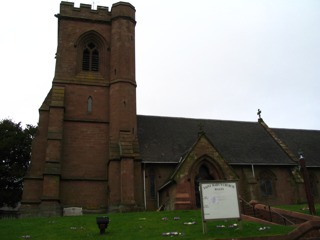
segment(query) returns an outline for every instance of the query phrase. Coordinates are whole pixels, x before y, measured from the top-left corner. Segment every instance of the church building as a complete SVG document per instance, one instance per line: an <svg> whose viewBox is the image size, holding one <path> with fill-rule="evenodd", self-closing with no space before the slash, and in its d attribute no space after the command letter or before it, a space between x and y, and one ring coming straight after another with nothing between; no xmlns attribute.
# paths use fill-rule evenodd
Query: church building
<svg viewBox="0 0 320 240"><path fill-rule="evenodd" d="M117 211L138 211L162 209L172 210L181 209L196 209L200 207L199 181L204 180L232 180L237 181L240 198L245 201L255 200L270 205L281 204L306 203L306 198L304 181L300 169L298 152L302 150L307 163L312 193L315 200L319 200L320 159L320 131L284 129L271 129L258 114L257 122L248 122L185 118L137 115L136 108L135 37L135 8L130 3L120 2L113 4L111 8L99 6L94 10L89 4L81 4L78 9L72 2L61 2L59 13L55 15L58 21L58 40L56 56L56 66L51 88L39 109L39 117L38 130L32 146L31 166L24 180L24 190L20 211L21 215L36 215L46 216L61 215L64 207L81 207L85 213L97 213Z"/></svg>

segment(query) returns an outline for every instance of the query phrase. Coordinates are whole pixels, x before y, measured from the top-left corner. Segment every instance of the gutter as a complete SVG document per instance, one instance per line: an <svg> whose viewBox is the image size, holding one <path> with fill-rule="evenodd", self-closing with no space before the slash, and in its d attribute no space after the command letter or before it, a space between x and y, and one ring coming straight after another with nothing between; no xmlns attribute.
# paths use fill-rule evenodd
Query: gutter
<svg viewBox="0 0 320 240"><path fill-rule="evenodd" d="M146 161L142 161L142 163L147 164L147 163L154 164L177 164L180 162L158 162Z"/></svg>
<svg viewBox="0 0 320 240"><path fill-rule="evenodd" d="M249 166L253 165L260 166L267 166L265 165L270 166L297 166L297 164L292 164L294 163L290 164L274 163L270 164L272 163L254 163L250 162L252 163L227 163L230 165L240 165L244 166L247 165Z"/></svg>

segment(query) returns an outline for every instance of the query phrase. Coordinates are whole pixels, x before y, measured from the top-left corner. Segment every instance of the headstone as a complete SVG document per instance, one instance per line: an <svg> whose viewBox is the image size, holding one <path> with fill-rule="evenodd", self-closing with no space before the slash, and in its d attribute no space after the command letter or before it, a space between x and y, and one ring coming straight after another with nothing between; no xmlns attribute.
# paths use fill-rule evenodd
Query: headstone
<svg viewBox="0 0 320 240"><path fill-rule="evenodd" d="M80 207L67 207L69 208L64 208L63 211L63 216L78 216L82 215L82 208Z"/></svg>

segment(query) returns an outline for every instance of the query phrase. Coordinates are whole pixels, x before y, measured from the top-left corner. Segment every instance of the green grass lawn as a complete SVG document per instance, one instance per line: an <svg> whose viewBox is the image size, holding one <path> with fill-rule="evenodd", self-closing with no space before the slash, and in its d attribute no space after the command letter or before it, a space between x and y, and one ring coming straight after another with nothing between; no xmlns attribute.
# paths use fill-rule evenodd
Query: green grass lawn
<svg viewBox="0 0 320 240"><path fill-rule="evenodd" d="M265 225L244 221L240 224L236 221L212 221L208 222L208 233L203 235L202 224L201 211L164 211L160 212L146 212L124 213L116 213L108 214L110 222L105 234L100 236L95 217L103 215L86 215L74 217L27 218L21 219L4 219L0 220L0 240L29 239L34 240L39 239L44 240L64 240L87 239L112 239L116 240L123 239L156 239L181 238L184 239L209 239L239 237L275 235L288 233L295 228L288 226L283 226ZM178 232L177 236L163 236L162 233ZM242 225L242 227L228 227L233 224ZM184 224L194 222L196 224ZM180 219L174 220L175 216ZM259 230L263 228L267 228L264 230Z"/></svg>

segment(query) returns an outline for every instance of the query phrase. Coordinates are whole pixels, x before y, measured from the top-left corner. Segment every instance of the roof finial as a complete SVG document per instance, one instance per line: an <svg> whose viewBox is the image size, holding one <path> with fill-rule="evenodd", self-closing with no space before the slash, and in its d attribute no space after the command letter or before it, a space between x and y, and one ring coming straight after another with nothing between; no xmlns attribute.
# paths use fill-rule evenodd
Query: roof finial
<svg viewBox="0 0 320 240"><path fill-rule="evenodd" d="M260 120L261 118L261 110L259 108L257 114L259 117Z"/></svg>

